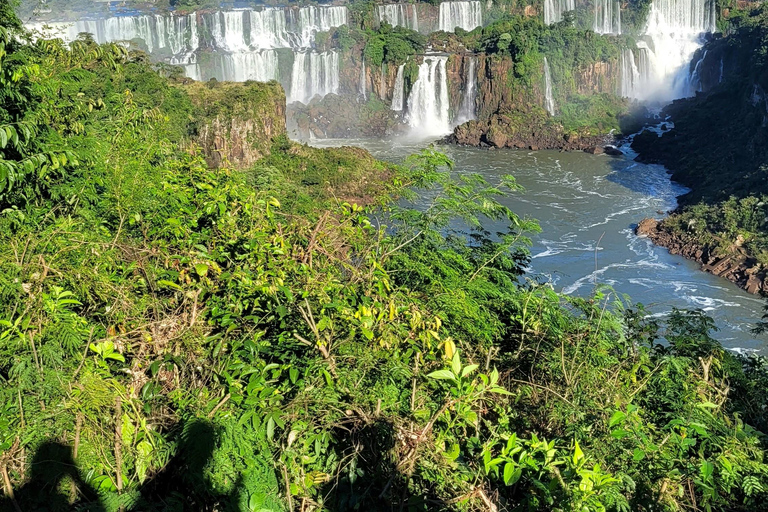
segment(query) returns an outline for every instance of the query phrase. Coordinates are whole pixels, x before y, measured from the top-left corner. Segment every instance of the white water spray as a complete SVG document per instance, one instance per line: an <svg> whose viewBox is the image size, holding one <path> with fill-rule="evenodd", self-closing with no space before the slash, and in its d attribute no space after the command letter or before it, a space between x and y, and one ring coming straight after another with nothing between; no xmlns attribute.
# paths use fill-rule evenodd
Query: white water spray
<svg viewBox="0 0 768 512"><path fill-rule="evenodd" d="M622 55L622 77L633 81L621 85L622 95L636 99L666 102L691 94L696 91L691 90L690 63L694 53L703 44L702 35L716 30L715 0L653 0L644 33L637 44L639 52L639 66L635 67L637 77L630 68L635 63Z"/></svg>
<svg viewBox="0 0 768 512"><path fill-rule="evenodd" d="M595 0L595 15L593 27L594 32L602 34L621 34L621 25L620 2L616 0Z"/></svg>
<svg viewBox="0 0 768 512"><path fill-rule="evenodd" d="M456 119L454 124L458 125L476 118L476 92L477 88L476 65L476 57L472 56L467 59L469 60L465 77L465 87L461 105Z"/></svg>
<svg viewBox="0 0 768 512"><path fill-rule="evenodd" d="M544 65L545 87L545 107L549 114L553 116L556 114L556 107L553 94L551 75L550 69L547 58L544 56Z"/></svg>
<svg viewBox="0 0 768 512"><path fill-rule="evenodd" d="M448 92L446 68L447 56L441 56L429 55L424 57L424 61L419 67L418 79L414 83L407 102L408 110L408 122L416 134L434 136L450 133L449 112L449 96Z"/></svg>
<svg viewBox="0 0 768 512"><path fill-rule="evenodd" d="M547 25L561 21L565 12L572 11L575 9L575 0L544 0L544 20Z"/></svg>
<svg viewBox="0 0 768 512"><path fill-rule="evenodd" d="M388 23L393 26L401 26L415 31L419 31L418 16L415 4L388 4L378 6L378 13L379 21Z"/></svg>
<svg viewBox="0 0 768 512"><path fill-rule="evenodd" d="M457 26L469 32L477 27L482 26L483 21L481 3L478 1L451 1L439 3L439 30L447 32L453 32Z"/></svg>
<svg viewBox="0 0 768 512"><path fill-rule="evenodd" d="M393 93L392 95L391 110L396 111L402 111L404 107L404 70L405 64L401 64L397 70L396 78Z"/></svg>
<svg viewBox="0 0 768 512"><path fill-rule="evenodd" d="M306 104L316 96L322 97L331 93L339 94L339 61L337 52L318 53L314 52L299 52L294 55L290 92L288 102L298 101Z"/></svg>

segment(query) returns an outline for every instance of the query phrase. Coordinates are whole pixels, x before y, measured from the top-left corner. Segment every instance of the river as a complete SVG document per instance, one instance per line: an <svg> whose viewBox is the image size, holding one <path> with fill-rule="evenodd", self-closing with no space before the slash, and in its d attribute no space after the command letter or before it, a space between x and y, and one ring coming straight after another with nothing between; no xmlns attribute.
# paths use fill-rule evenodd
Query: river
<svg viewBox="0 0 768 512"><path fill-rule="evenodd" d="M537 219L543 231L533 237L532 256L528 277L549 280L556 290L568 294L589 295L596 285L610 285L617 293L628 295L634 303L643 303L652 314L662 316L674 308L701 309L714 318L719 331L713 334L726 347L734 350L768 352L768 343L750 334L749 330L762 314L763 301L722 278L700 271L696 263L668 253L666 249L654 246L649 240L634 235L633 226L644 217L659 217L676 206L676 197L686 189L672 182L662 166L639 164L626 156L592 155L578 152L490 150L447 145L437 147L455 161L457 173L477 173L495 185L503 175L513 175L526 191L504 197L500 201L519 215ZM378 158L399 163L408 155L420 151L427 143L401 140L323 139L310 141L313 146L324 147L351 145L364 147Z"/></svg>

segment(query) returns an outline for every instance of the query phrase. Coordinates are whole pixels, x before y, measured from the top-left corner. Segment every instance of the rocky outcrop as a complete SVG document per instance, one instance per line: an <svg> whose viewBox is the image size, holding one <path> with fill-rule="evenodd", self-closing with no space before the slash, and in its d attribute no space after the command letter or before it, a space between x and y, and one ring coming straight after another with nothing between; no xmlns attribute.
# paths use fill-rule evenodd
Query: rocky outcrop
<svg viewBox="0 0 768 512"><path fill-rule="evenodd" d="M451 135L446 138L446 142L463 145L486 147L540 150L547 149L572 150L585 150L594 154L606 152L605 147L613 141L612 136L568 133L548 115L543 108L532 106L526 109L509 110L493 115L488 119L470 121L457 127Z"/></svg>
<svg viewBox="0 0 768 512"><path fill-rule="evenodd" d="M712 246L700 244L693 236L681 235L668 228L663 221L658 221L654 219L643 219L636 228L636 235L648 237L654 244L667 248L671 254L680 255L701 264L701 269L712 274L725 278L752 294L768 292L768 270L759 265L755 259L750 257L739 247L735 245L726 253Z"/></svg>
<svg viewBox="0 0 768 512"><path fill-rule="evenodd" d="M196 133L191 137L201 150L208 164L215 167L227 164L242 168L249 167L259 159L268 154L274 138L286 133L286 107L285 94L281 86L276 82L263 83L253 82L237 83L210 82L206 83L191 83L184 86L195 107Z"/></svg>

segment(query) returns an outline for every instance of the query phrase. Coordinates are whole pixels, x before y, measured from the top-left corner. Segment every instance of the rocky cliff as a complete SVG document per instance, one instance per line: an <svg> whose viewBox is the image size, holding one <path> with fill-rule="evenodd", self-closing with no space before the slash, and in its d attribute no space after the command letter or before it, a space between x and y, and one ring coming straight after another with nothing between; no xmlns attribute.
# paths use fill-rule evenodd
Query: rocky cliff
<svg viewBox="0 0 768 512"><path fill-rule="evenodd" d="M284 89L276 82L262 83L252 82L238 83L210 82L208 83L193 83L183 86L197 108L195 121L196 131L192 138L201 149L209 165L219 166L225 163L239 167L248 167L261 158L269 153L273 138L286 134L286 103Z"/></svg>

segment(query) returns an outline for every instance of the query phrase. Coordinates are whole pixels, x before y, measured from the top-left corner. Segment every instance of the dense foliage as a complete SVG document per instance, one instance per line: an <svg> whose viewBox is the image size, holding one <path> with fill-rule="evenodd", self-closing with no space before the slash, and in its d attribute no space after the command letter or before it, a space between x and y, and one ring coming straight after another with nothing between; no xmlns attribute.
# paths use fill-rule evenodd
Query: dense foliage
<svg viewBox="0 0 768 512"><path fill-rule="evenodd" d="M380 66L384 62L398 65L403 63L411 56L417 53L423 53L426 45L426 37L415 31L402 27L393 27L384 22L377 31L368 31L364 52L364 57L371 66Z"/></svg>
<svg viewBox="0 0 768 512"><path fill-rule="evenodd" d="M764 459L767 373L762 360L727 353L711 336L712 321L698 312L675 311L662 322L604 289L587 298L560 296L548 285L524 281L527 236L538 228L496 202L500 192L522 193L511 177L490 185L477 176L452 173L451 162L431 148L393 169L358 152L311 150L276 134L266 157L250 169L210 168L193 145L203 112L184 89L155 71L143 55L81 39L68 49L53 41L29 42L4 22L0 32L0 289L0 467L4 510L362 510L667 510L756 510L768 496L768 463ZM503 233L486 233L485 218L505 222ZM365 192L367 208L345 199Z"/></svg>

